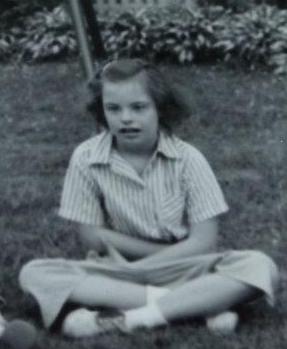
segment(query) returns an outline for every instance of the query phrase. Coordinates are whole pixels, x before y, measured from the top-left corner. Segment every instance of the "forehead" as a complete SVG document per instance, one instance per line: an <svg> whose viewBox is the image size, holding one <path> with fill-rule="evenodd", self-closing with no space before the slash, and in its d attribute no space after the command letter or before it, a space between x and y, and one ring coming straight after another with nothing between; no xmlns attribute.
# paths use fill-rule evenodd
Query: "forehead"
<svg viewBox="0 0 287 349"><path fill-rule="evenodd" d="M106 101L112 101L123 102L127 100L144 100L148 99L148 100L152 99L149 93L148 89L147 78L145 73L142 72L134 76L123 80L117 81L111 81L107 79L103 78L103 88L102 86L103 100Z"/></svg>

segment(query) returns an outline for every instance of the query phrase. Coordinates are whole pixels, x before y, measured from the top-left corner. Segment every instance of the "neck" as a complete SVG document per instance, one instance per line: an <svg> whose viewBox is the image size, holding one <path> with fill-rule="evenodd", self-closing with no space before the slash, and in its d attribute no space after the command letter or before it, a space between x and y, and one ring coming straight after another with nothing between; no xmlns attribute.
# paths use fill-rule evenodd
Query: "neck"
<svg viewBox="0 0 287 349"><path fill-rule="evenodd" d="M147 157L152 156L155 151L157 146L157 141L156 143L151 145L149 144L143 145L145 146L132 147L132 148L127 146L124 144L120 144L116 142L114 142L116 148L120 154L124 154L132 156L140 156Z"/></svg>

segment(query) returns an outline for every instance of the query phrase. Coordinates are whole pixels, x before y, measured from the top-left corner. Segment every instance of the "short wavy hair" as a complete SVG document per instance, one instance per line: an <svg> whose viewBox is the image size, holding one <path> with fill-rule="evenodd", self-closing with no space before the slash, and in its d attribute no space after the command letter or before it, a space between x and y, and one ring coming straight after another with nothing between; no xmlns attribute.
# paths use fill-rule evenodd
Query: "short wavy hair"
<svg viewBox="0 0 287 349"><path fill-rule="evenodd" d="M118 59L98 66L93 77L88 84L89 89L91 92L91 100L88 105L88 109L92 114L95 119L98 126L108 128L103 107L102 88L104 81L118 82L126 80L135 76L142 72L146 75L147 87L147 91L155 103L159 117L159 125L167 131L171 132L176 127L181 124L182 121L190 116L190 112L185 104L166 76L157 66L142 59L134 58L136 59Z"/></svg>

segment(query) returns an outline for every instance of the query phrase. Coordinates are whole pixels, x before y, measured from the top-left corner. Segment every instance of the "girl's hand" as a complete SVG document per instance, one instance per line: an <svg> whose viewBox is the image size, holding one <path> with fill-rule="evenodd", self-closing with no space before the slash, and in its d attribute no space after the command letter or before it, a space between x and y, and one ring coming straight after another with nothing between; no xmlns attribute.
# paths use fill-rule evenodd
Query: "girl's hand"
<svg viewBox="0 0 287 349"><path fill-rule="evenodd" d="M96 262L108 265L121 265L125 264L125 265L129 264L128 260L125 259L113 246L107 244L105 245L106 249L106 250L104 255L100 255L98 252L93 250L88 252L87 259L96 261Z"/></svg>
<svg viewBox="0 0 287 349"><path fill-rule="evenodd" d="M87 260L95 261L95 262L108 265L116 264L116 263L113 257L107 254L105 255L98 255L100 254L96 251L92 250L88 252L87 256Z"/></svg>
<svg viewBox="0 0 287 349"><path fill-rule="evenodd" d="M147 257L143 257L145 258L142 258L129 262L129 266L133 268L137 268L140 269L146 267L150 265L149 260L148 261Z"/></svg>

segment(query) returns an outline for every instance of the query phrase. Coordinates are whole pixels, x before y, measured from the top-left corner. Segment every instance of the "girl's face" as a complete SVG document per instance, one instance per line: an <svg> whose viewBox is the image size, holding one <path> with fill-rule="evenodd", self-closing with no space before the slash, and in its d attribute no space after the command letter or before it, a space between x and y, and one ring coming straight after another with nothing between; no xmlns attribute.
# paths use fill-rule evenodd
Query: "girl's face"
<svg viewBox="0 0 287 349"><path fill-rule="evenodd" d="M111 133L115 136L118 149L129 152L149 153L153 151L157 142L159 125L158 120L159 118L155 103L147 91L146 84L146 77L144 73L139 74L126 80L115 82L104 80L103 85L103 106L107 124Z"/></svg>

